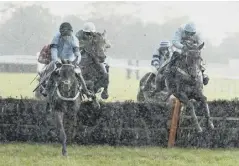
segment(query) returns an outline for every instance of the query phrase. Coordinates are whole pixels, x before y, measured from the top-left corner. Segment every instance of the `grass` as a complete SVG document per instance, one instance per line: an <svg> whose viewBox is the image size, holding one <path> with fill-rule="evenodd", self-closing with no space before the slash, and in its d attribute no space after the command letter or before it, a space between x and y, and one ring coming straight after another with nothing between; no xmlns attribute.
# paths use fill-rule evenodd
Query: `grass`
<svg viewBox="0 0 239 166"><path fill-rule="evenodd" d="M61 156L61 149L60 145L56 145L26 144L18 144L15 143L11 144L4 144L0 145L0 165L3 166L68 166L97 166L99 165L110 166L177 166L235 166L239 161L238 154L239 156L239 150L234 150L230 149L226 150L219 149L215 150L197 149L180 149L178 148L168 149L156 147L139 147L135 148L129 147L118 147L116 148L108 146L80 146L74 145L68 146L68 157L66 158Z"/></svg>
<svg viewBox="0 0 239 166"><path fill-rule="evenodd" d="M0 95L4 97L16 97L20 98L21 96L31 98L35 96L32 91L35 87L38 82L34 81L31 86L30 83L35 76L35 74L27 74L5 73L0 73L1 87L0 91ZM133 75L134 78L130 79L126 79L126 74L125 70L122 70L118 68L111 68L110 77L109 95L111 95L107 101L117 101L132 100L136 100L137 91L138 91L139 80L135 79L135 75ZM205 94L209 100L220 99L231 99L239 96L239 80L221 79L211 77L209 84L205 88ZM140 74L143 76L143 73Z"/></svg>

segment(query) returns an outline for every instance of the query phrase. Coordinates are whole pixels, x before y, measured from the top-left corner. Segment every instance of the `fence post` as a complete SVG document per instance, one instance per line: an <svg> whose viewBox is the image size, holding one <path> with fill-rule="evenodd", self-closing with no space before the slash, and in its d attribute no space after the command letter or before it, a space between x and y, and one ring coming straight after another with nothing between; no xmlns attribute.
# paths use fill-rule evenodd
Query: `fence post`
<svg viewBox="0 0 239 166"><path fill-rule="evenodd" d="M179 118L180 114L180 109L181 105L180 101L176 98L174 104L174 106L172 114L170 129L168 143L168 147L173 147L175 143L175 139L177 130L178 124L180 117Z"/></svg>

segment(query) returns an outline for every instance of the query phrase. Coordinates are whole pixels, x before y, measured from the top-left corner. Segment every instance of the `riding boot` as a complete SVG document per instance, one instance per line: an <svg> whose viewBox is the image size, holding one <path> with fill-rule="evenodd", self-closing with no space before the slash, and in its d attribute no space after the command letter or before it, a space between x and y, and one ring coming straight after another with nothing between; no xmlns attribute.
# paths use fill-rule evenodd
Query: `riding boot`
<svg viewBox="0 0 239 166"><path fill-rule="evenodd" d="M203 80L203 84L206 85L208 84L209 80L209 78L206 74L202 73Z"/></svg>
<svg viewBox="0 0 239 166"><path fill-rule="evenodd" d="M103 78L105 81L104 86L105 84L103 92L101 94L101 98L104 99L108 99L109 95L108 94L108 89L109 81L109 77L107 73L104 73L104 78Z"/></svg>

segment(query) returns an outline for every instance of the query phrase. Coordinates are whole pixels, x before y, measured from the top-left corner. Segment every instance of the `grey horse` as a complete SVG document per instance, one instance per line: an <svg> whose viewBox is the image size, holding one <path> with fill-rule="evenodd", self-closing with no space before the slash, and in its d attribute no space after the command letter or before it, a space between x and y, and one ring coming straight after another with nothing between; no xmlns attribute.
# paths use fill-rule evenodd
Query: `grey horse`
<svg viewBox="0 0 239 166"><path fill-rule="evenodd" d="M193 100L199 103L201 108L205 111L205 115L207 119L207 123L209 128L213 129L214 127L210 115L210 111L207 102L207 98L203 94L203 86L201 69L201 64L202 60L201 56L201 52L200 50L204 47L204 43L199 46L189 42L185 42L190 49L186 52L180 54L176 52L173 55L171 59L171 64L167 66L168 68L168 73L166 77L166 85L169 90L169 92L179 99L179 100L186 108L190 110L195 124L198 132L202 132L202 129L198 121L196 114Z"/></svg>
<svg viewBox="0 0 239 166"><path fill-rule="evenodd" d="M77 125L77 113L80 108L81 100L81 87L78 80L76 76L77 70L73 64L70 61L66 60L62 60L62 64L61 67L54 72L52 76L53 76L55 83L55 85L53 89L52 87L52 92L48 99L49 101L52 112L54 115L56 120L57 128L58 132L60 132L60 140L62 144L62 155L66 156L67 154L66 142L67 140L66 134L63 121L64 119L64 114L66 113L70 114L71 120L70 126L69 127L71 135L70 140L74 139L76 133L75 128Z"/></svg>
<svg viewBox="0 0 239 166"><path fill-rule="evenodd" d="M91 36L90 36L88 40L80 41L80 47L83 48L81 52L82 56L82 57L81 61L79 65L82 71L82 74L86 82L87 86L88 89L95 93L99 93L101 88L103 88L103 93L102 91L101 96L103 99L107 99L108 97L106 94L108 93L109 77L109 66L106 64L104 64L106 57L105 52L107 44L105 40L105 31L102 33L95 33Z"/></svg>
<svg viewBox="0 0 239 166"><path fill-rule="evenodd" d="M164 105L166 104L167 105L172 103L172 100L171 102L173 96L169 98L169 93L166 83L164 72L166 68L168 61L166 61L165 64L162 65L162 68L154 72L149 72L144 75L140 80L139 84L139 88L137 96L137 101L140 102L155 102ZM160 78L159 79L158 78L156 82L156 77ZM157 87L157 92L156 89L156 85Z"/></svg>
<svg viewBox="0 0 239 166"><path fill-rule="evenodd" d="M161 91L157 93L153 94L154 91L156 86L155 77L156 79L156 74L153 72L148 72L141 78L139 84L139 88L137 96L137 101L140 102L146 102L150 101L155 102L164 102L164 96L167 95L167 89L165 83L165 79L163 79L159 82L161 89Z"/></svg>

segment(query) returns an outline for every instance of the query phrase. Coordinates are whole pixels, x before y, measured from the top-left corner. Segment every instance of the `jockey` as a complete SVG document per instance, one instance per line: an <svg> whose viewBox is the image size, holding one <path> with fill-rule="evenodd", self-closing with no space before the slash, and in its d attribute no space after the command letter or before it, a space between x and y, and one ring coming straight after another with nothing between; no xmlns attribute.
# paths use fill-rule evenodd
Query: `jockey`
<svg viewBox="0 0 239 166"><path fill-rule="evenodd" d="M87 59L88 54L85 54L84 47L84 41L87 41L94 33L98 33L96 32L96 28L93 22L87 22L83 25L83 29L78 31L76 34L76 36L78 39L80 43L80 49L82 56L83 62L86 58ZM104 61L103 63L100 63L101 70L103 71L104 75L104 76L107 80L108 83L109 81L108 74L109 68L108 63L107 65ZM102 93L104 99L107 99L108 97L108 90L103 89L105 90ZM104 51L109 48L111 47L110 43L107 41L105 46Z"/></svg>
<svg viewBox="0 0 239 166"><path fill-rule="evenodd" d="M172 45L177 49L172 55L179 54L188 50L190 49L186 47L188 46L182 44L185 40L189 40L198 45L204 44L203 43L203 41L201 39L200 33L196 32L196 28L195 24L191 23L189 23L179 28L175 33L174 37L172 41ZM205 68L202 66L201 65L201 69L203 77L203 84L206 85L208 84L209 78L208 76L204 74Z"/></svg>
<svg viewBox="0 0 239 166"><path fill-rule="evenodd" d="M52 60L48 66L49 71L47 72L52 72L52 70L61 66L60 59L67 59L73 62L75 59L76 61L76 65L80 64L81 58L81 54L79 50L79 42L77 38L72 34L73 30L71 24L67 22L65 22L60 25L59 31L54 37L52 41L50 46L51 52L51 58ZM86 94L90 96L91 94L88 90L86 86L85 82L82 76L81 72L77 72L79 73L76 73L78 79L82 86L82 87ZM47 83L46 87L42 93L46 97L48 92L50 92L51 88L54 84L54 80L51 75ZM79 70L81 69L77 70L77 71L81 71ZM76 68L78 68L77 65Z"/></svg>
<svg viewBox="0 0 239 166"><path fill-rule="evenodd" d="M167 64L172 54L171 48L171 44L170 41L166 40L160 42L159 48L157 48L153 54L153 59L152 57L151 65L155 67L157 70L158 71L166 64ZM164 75L162 71L158 72L157 72L156 76L155 81L156 88L153 94L156 92L159 92L164 89L162 88L165 86Z"/></svg>
<svg viewBox="0 0 239 166"><path fill-rule="evenodd" d="M151 64L153 66L158 70L165 61L169 58L170 58L171 54L170 45L170 41L161 41L159 47L160 48L157 48L153 54Z"/></svg>
<svg viewBox="0 0 239 166"><path fill-rule="evenodd" d="M92 22L88 22L83 25L83 29L78 31L76 34L76 36L79 40L79 41L83 40L87 40L89 37L90 36L94 33L96 32L96 30L95 26Z"/></svg>
<svg viewBox="0 0 239 166"><path fill-rule="evenodd" d="M86 40L95 33L96 33L96 28L94 24L95 23L90 22L86 22L83 26L83 29L78 31L76 34L76 36L80 42L80 50L84 49L83 48L83 44L84 42L82 41ZM108 40L107 43L105 47L106 49L111 47L111 45Z"/></svg>

